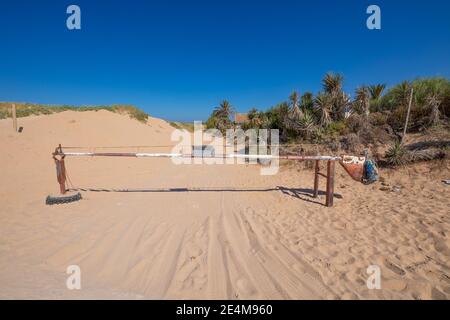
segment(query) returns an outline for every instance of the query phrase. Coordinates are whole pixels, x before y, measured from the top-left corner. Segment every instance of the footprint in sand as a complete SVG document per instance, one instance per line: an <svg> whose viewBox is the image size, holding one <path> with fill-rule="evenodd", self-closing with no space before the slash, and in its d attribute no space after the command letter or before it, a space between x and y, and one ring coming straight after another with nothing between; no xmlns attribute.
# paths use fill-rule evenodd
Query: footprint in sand
<svg viewBox="0 0 450 320"><path fill-rule="evenodd" d="M195 245L191 245L193 246L190 246L189 250L190 256L195 257L195 258L201 256L203 252L201 248Z"/></svg>
<svg viewBox="0 0 450 320"><path fill-rule="evenodd" d="M238 296L243 297L249 297L255 294L256 292L255 288L252 286L248 280L241 278L237 280L236 284L238 291Z"/></svg>
<svg viewBox="0 0 450 320"><path fill-rule="evenodd" d="M447 256L450 256L450 251L448 247L446 245L443 239L439 239L438 237L434 237L434 247L436 250L437 251Z"/></svg>
<svg viewBox="0 0 450 320"><path fill-rule="evenodd" d="M407 282L402 280L391 279L393 280L388 280L382 281L383 290L384 289L391 290L399 292L407 288Z"/></svg>

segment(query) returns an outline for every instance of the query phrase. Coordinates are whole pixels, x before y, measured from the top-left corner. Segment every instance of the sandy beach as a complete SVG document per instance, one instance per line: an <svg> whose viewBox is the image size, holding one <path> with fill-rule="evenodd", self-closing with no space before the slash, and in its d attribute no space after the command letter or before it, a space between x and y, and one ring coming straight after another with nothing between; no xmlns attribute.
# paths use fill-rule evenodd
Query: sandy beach
<svg viewBox="0 0 450 320"><path fill-rule="evenodd" d="M323 191L317 200L311 197L314 172L303 165L283 165L276 176L261 176L258 165L175 165L169 159L99 158L68 158L66 164L71 187L82 192L83 200L69 204L47 206L44 199L50 194L58 194L59 187L51 154L57 145L90 147L101 146L159 145L172 144L169 137L174 128L162 120L150 118L146 124L109 111L66 112L19 118L23 133L13 133L10 119L0 120L0 299L273 299L448 299L450 295L450 188L440 181L450 178L448 163L425 163L396 170L381 170L381 176L388 187L383 189L380 182L367 186L352 181L341 167L337 165L334 207L325 208ZM66 286L68 265L79 265L82 273L82 290L68 290ZM381 269L381 290L369 290L366 284L368 265L378 265ZM116 192L124 188L141 190L137 192ZM145 151L157 152L165 148L149 148ZM134 153L145 150L130 148ZM325 189L323 178L319 189ZM395 184L400 190L391 190Z"/></svg>

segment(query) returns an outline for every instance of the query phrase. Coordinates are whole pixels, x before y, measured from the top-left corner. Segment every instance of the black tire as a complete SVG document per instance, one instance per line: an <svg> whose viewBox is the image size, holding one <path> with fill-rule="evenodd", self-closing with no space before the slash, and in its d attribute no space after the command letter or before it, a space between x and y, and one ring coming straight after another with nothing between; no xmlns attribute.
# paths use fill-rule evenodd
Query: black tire
<svg viewBox="0 0 450 320"><path fill-rule="evenodd" d="M46 204L49 205L60 204L69 203L81 200L82 198L81 194L79 193L78 193L74 195L62 196L48 196L46 199Z"/></svg>

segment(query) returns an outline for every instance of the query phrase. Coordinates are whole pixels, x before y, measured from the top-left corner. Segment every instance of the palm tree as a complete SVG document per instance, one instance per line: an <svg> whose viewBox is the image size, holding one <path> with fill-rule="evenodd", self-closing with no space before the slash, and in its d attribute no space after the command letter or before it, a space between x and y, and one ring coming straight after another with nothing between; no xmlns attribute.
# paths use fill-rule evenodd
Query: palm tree
<svg viewBox="0 0 450 320"><path fill-rule="evenodd" d="M304 112L308 111L306 110L311 110L313 107L314 103L313 98L314 100L313 94L310 92L305 92L301 97L301 105Z"/></svg>
<svg viewBox="0 0 450 320"><path fill-rule="evenodd" d="M372 85L368 87L368 91L369 89L371 99L375 100L379 100L381 97L383 92L386 87L386 85L384 84L375 84L377 85Z"/></svg>
<svg viewBox="0 0 450 320"><path fill-rule="evenodd" d="M429 118L429 124L433 126L438 124L440 120L440 113L439 108L441 104L441 100L438 95L437 93L433 93L428 96L426 100L428 105L431 109L431 112Z"/></svg>
<svg viewBox="0 0 450 320"><path fill-rule="evenodd" d="M284 102L278 105L273 109L275 118L274 127L272 128L278 129L282 132L280 137L282 141L286 141L288 137L288 129L290 126L291 120L289 117L289 104L286 102Z"/></svg>
<svg viewBox="0 0 450 320"><path fill-rule="evenodd" d="M221 104L217 107L216 107L214 111L214 115L219 118L230 120L232 114L234 113L234 109L227 100L223 100Z"/></svg>
<svg viewBox="0 0 450 320"><path fill-rule="evenodd" d="M313 113L309 110L305 110L302 114L298 122L299 126L299 129L303 132L306 139L310 139L311 135L316 128L315 118L314 117Z"/></svg>
<svg viewBox="0 0 450 320"><path fill-rule="evenodd" d="M393 94L394 100L398 106L399 105L405 107L408 105L411 91L412 85L411 83L407 81L403 81L403 82L395 87L391 90L392 94Z"/></svg>
<svg viewBox="0 0 450 320"><path fill-rule="evenodd" d="M227 100L223 100L221 104L217 107L215 109L213 112L213 116L215 119L214 121L216 125L216 128L220 130L221 132L225 132L226 129L230 128L232 123L230 119L232 114L234 113L234 109Z"/></svg>
<svg viewBox="0 0 450 320"><path fill-rule="evenodd" d="M291 102L293 115L297 118L300 117L301 111L299 107L299 95L297 91L293 91L289 97L289 99Z"/></svg>
<svg viewBox="0 0 450 320"><path fill-rule="evenodd" d="M414 88L414 93L415 101L418 105L422 107L424 112L429 114L428 119L428 124L433 126L438 124L440 122L441 106L445 107L441 109L445 111L446 100L446 96L450 98L450 81L446 79L442 78L431 78L427 79L421 79L415 80L413 84Z"/></svg>
<svg viewBox="0 0 450 320"><path fill-rule="evenodd" d="M336 97L342 91L343 81L343 76L339 74L335 74L328 72L330 73L327 73L322 81L322 83L324 91L334 97Z"/></svg>
<svg viewBox="0 0 450 320"><path fill-rule="evenodd" d="M326 94L331 98L331 107L330 114L331 118L335 120L339 120L343 118L347 109L350 104L350 97L344 93L343 89L343 76L339 74L327 73L322 81L324 92Z"/></svg>
<svg viewBox="0 0 450 320"><path fill-rule="evenodd" d="M342 90L336 97L332 98L332 107L333 105L332 112L332 118L335 120L340 120L345 117L345 114L348 110L351 104L351 97L344 92Z"/></svg>
<svg viewBox="0 0 450 320"><path fill-rule="evenodd" d="M367 86L361 86L356 89L355 95L356 95L355 99L358 104L361 108L363 113L364 113L366 120L368 120L370 112L369 108L370 90Z"/></svg>
<svg viewBox="0 0 450 320"><path fill-rule="evenodd" d="M316 108L320 115L320 123L322 126L326 126L332 122L332 120L331 116L333 107L333 100L331 96L329 94L325 93L319 93L316 97L314 101L314 107Z"/></svg>
<svg viewBox="0 0 450 320"><path fill-rule="evenodd" d="M249 123L251 128L260 128L262 125L262 118L260 113L256 108L252 108L248 113L248 115Z"/></svg>
<svg viewBox="0 0 450 320"><path fill-rule="evenodd" d="M375 84L377 85L372 85L368 87L368 88L370 95L369 109L375 112L380 111L381 109L381 99L384 91L386 87L385 84Z"/></svg>

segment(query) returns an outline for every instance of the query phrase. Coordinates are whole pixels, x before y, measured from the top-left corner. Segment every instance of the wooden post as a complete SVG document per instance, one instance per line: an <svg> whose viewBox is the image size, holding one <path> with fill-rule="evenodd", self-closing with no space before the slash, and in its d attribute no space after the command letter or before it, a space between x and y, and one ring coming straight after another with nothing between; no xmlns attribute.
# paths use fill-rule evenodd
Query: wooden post
<svg viewBox="0 0 450 320"><path fill-rule="evenodd" d="M58 182L60 185L60 192L61 194L65 194L66 192L66 183L65 185L66 179L66 170L64 160L64 158L60 158L62 159L55 159L56 168L57 172L57 178Z"/></svg>
<svg viewBox="0 0 450 320"><path fill-rule="evenodd" d="M315 163L315 169L314 182L314 186L313 197L316 198L317 198L318 194L319 180L319 173L320 171L319 160L316 160Z"/></svg>
<svg viewBox="0 0 450 320"><path fill-rule="evenodd" d="M333 206L334 188L334 177L335 165L335 161L329 160L327 164L327 173L326 194L326 205L327 207L331 207Z"/></svg>
<svg viewBox="0 0 450 320"><path fill-rule="evenodd" d="M16 133L17 131L17 123L16 112L16 108L15 104L12 104L12 111L13 128Z"/></svg>
<svg viewBox="0 0 450 320"><path fill-rule="evenodd" d="M401 139L401 144L403 144L406 134L408 124L410 113L411 106L413 97L413 87L411 87L411 89L409 103L407 111L407 115L406 116L404 128L403 135Z"/></svg>

